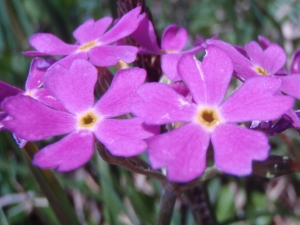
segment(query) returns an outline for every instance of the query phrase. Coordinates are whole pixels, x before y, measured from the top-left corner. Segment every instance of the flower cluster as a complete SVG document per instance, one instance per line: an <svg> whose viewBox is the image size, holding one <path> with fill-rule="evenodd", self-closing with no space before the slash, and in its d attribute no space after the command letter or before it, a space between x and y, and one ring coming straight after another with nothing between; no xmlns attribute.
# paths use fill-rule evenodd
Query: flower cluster
<svg viewBox="0 0 300 225"><path fill-rule="evenodd" d="M30 43L36 50L23 53L28 56L34 56L24 91L0 81L0 129L8 129L14 136L22 148L28 141L37 141L54 136L65 135L62 139L45 147L35 155L33 163L42 168L56 168L60 171L69 171L84 165L93 155L95 141L101 142L110 153L115 156L131 157L147 151L152 169L166 168L168 180L178 182L188 182L200 176L204 172L208 160L212 160L215 166L223 172L240 176L252 173L252 160L265 160L269 153L268 135L274 135L288 128L300 129L300 121L297 113L293 110L294 98L300 98L300 56L299 51L295 51L290 70L285 70L286 55L281 47L260 36L259 43L252 41L243 48L232 45L216 38L198 41L191 49L184 49L188 41L188 32L174 24L165 29L160 45L153 25L141 8L137 7L118 19L108 31L113 19L108 16L97 21L90 19L78 27L73 33L76 43L68 45L52 34L39 33L30 38ZM137 57L142 55L161 56L162 78L160 82L147 82L147 71L143 68L134 67L118 70L108 88L101 96L97 96L97 88L102 85L103 71L107 72L119 62L134 63ZM243 83L232 93L228 93L231 80L238 78ZM64 56L58 60L45 60L39 56ZM194 55L201 51L205 51L205 55L201 61ZM126 45L124 38L130 38L135 45ZM213 158L208 152L210 142L213 149Z"/></svg>

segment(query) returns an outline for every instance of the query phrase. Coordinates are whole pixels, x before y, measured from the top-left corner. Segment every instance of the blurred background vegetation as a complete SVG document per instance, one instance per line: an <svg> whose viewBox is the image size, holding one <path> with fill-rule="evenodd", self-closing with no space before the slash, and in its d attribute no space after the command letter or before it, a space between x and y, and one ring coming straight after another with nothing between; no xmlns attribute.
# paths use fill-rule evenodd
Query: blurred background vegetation
<svg viewBox="0 0 300 225"><path fill-rule="evenodd" d="M235 0L147 0L146 2L152 13L155 24L160 35L169 24L175 23L188 29L191 42L196 40L196 34L206 38L219 34L219 38L237 45L243 45L252 40L257 40L257 35L262 35L284 47L289 58L288 64L293 51L300 47L300 0ZM144 176L130 173L118 167L109 165L96 154L86 166L73 172L61 174L55 173L63 187L81 224L155 224L159 200L162 189L160 183ZM0 0L0 80L4 81L22 88L26 79L31 59L22 55L22 51L31 50L28 40L35 32L50 32L69 43L74 43L72 33L75 28L89 18L99 19L104 16L117 16L116 1L91 0L87 1L73 0ZM272 224L300 224L300 174L294 174L270 180L253 176L238 178L226 175L217 176L206 183L211 205L218 224L255 224L259 225ZM59 224L42 190L35 180L22 153L9 133L5 131L0 133L0 225L43 224ZM290 130L278 136L271 138L272 154L287 155L294 159L300 159L300 139L298 133ZM193 204L184 195L176 202L172 225L182 224L187 225L196 224L192 214ZM52 142L47 140L39 144L43 145Z"/></svg>

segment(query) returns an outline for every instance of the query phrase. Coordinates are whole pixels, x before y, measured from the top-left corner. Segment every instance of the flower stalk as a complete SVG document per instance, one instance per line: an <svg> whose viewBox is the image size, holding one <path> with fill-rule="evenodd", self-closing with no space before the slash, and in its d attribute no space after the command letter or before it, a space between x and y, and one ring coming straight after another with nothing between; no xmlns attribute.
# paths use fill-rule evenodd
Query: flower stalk
<svg viewBox="0 0 300 225"><path fill-rule="evenodd" d="M145 162L141 159L137 159L137 157L128 158L122 157L117 157L112 155L104 146L97 142L96 146L99 154L103 160L110 164L112 164L120 166L131 172L132 172L152 177L158 180L163 184L167 181L164 175L157 171L154 171L149 168L150 167L146 168L146 162Z"/></svg>
<svg viewBox="0 0 300 225"><path fill-rule="evenodd" d="M217 224L215 216L211 206L210 203L209 197L207 192L206 185L202 184L199 184L193 188L186 191L185 194L188 199L189 200L191 209L195 220L197 224L213 225Z"/></svg>
<svg viewBox="0 0 300 225"><path fill-rule="evenodd" d="M158 217L156 225L169 225L171 221L174 207L177 197L182 193L177 190L178 184L170 182L168 182L164 187L160 202L159 211Z"/></svg>

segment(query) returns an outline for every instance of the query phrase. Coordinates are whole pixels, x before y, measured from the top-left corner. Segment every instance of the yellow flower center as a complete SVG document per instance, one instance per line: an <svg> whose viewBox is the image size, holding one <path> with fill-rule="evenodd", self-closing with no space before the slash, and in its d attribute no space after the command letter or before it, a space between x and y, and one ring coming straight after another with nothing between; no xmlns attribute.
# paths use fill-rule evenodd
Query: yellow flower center
<svg viewBox="0 0 300 225"><path fill-rule="evenodd" d="M203 108L197 113L196 118L196 122L203 126L207 128L212 128L214 127L221 122L221 119L219 115L218 114L217 110L212 108Z"/></svg>
<svg viewBox="0 0 300 225"><path fill-rule="evenodd" d="M96 115L92 112L89 112L79 117L79 127L81 128L90 129L88 128L93 128L93 127L98 120L98 116Z"/></svg>
<svg viewBox="0 0 300 225"><path fill-rule="evenodd" d="M27 91L23 94L29 96L33 98L34 98L35 94L36 91L34 90L30 90L32 91Z"/></svg>
<svg viewBox="0 0 300 225"><path fill-rule="evenodd" d="M79 49L81 51L87 51L93 47L97 45L97 41L93 40L95 41L91 41L80 46Z"/></svg>
<svg viewBox="0 0 300 225"><path fill-rule="evenodd" d="M263 68L259 66L257 66L253 69L260 75L265 76L269 75L269 72Z"/></svg>

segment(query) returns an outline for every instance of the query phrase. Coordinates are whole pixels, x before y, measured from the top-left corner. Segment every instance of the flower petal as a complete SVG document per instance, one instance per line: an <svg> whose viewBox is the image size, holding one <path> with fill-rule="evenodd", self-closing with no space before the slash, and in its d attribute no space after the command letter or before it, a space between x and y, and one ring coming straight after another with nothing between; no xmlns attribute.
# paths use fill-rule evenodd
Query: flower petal
<svg viewBox="0 0 300 225"><path fill-rule="evenodd" d="M277 76L281 81L282 85L280 90L285 93L296 98L300 99L300 90L299 86L300 82L300 74L292 74L294 75L282 76Z"/></svg>
<svg viewBox="0 0 300 225"><path fill-rule="evenodd" d="M112 82L110 87L107 92L103 95L97 103L96 102L95 108L99 113L105 117L114 117L118 116L123 115L130 112L130 106L134 103L142 101L140 97L136 92L137 88L145 82L146 76L146 72L144 69L136 68L132 68L128 69L119 70L116 74Z"/></svg>
<svg viewBox="0 0 300 225"><path fill-rule="evenodd" d="M28 76L25 87L26 91L29 91L34 90L40 88L43 83L42 79L45 73L47 68L50 67L51 64L53 64L53 61L48 61L42 58L34 58L31 63Z"/></svg>
<svg viewBox="0 0 300 225"><path fill-rule="evenodd" d="M185 46L188 40L188 34L185 28L180 28L176 25L169 25L164 31L162 38L162 42L161 46L163 50L174 50L181 51Z"/></svg>
<svg viewBox="0 0 300 225"><path fill-rule="evenodd" d="M190 92L189 91L186 85L184 84L186 83L180 82L175 82L177 83L169 84L169 86L173 89L179 94L186 97Z"/></svg>
<svg viewBox="0 0 300 225"><path fill-rule="evenodd" d="M228 43L220 40L216 40L215 38L211 38L211 39L206 40L206 43L210 45L214 45L220 48L226 52L235 64L239 64L241 66L247 67L251 67L252 65L251 61L238 51L235 47Z"/></svg>
<svg viewBox="0 0 300 225"><path fill-rule="evenodd" d="M295 51L293 55L291 64L290 68L290 72L293 74L298 73L300 73L300 49L299 49Z"/></svg>
<svg viewBox="0 0 300 225"><path fill-rule="evenodd" d="M237 78L243 81L250 78L257 76L257 74L253 69L253 63L246 57L235 48L235 47L228 43L220 40L217 40L213 38L206 40L206 43L210 45L214 45L220 48L225 51L232 60L233 62L234 69L237 73Z"/></svg>
<svg viewBox="0 0 300 225"><path fill-rule="evenodd" d="M170 181L179 182L187 182L201 175L206 167L206 153L209 143L209 134L204 131L201 127L195 124L190 123L170 132L155 136L147 140L149 159L153 169L158 169L163 167L167 167L167 177Z"/></svg>
<svg viewBox="0 0 300 225"><path fill-rule="evenodd" d="M5 128L2 122L4 121L4 119L9 115L5 112L0 111L0 131L4 130Z"/></svg>
<svg viewBox="0 0 300 225"><path fill-rule="evenodd" d="M232 76L233 68L231 60L225 52L219 48L214 46L208 46L206 50L206 55L201 63L192 56L188 55L183 56L179 63L178 68L179 75L181 75L182 80L186 83L189 88L194 99L198 104L210 105L211 106L220 104L224 97L229 83Z"/></svg>
<svg viewBox="0 0 300 225"><path fill-rule="evenodd" d="M91 49L88 54L89 54L89 61L93 64L97 66L102 67L112 66L116 64L120 60L121 60L127 63L132 63L136 58L136 56L138 52L138 48L137 48L133 46L112 46L106 45L108 46L98 46Z"/></svg>
<svg viewBox="0 0 300 225"><path fill-rule="evenodd" d="M293 98L287 96L283 96L275 95L276 91L280 88L281 83L279 79L268 77L256 77L248 80L233 94L221 105L220 110L221 114L225 121L232 122L242 122L254 120L263 120L261 121L275 120L293 106Z"/></svg>
<svg viewBox="0 0 300 225"><path fill-rule="evenodd" d="M48 90L44 88L41 88L36 91L32 97L42 103L46 105L55 109L57 109L61 111L67 111L60 101L59 101L50 94Z"/></svg>
<svg viewBox="0 0 300 225"><path fill-rule="evenodd" d="M265 49L271 44L270 40L265 37L261 35L259 35L258 38L259 42L263 49Z"/></svg>
<svg viewBox="0 0 300 225"><path fill-rule="evenodd" d="M275 44L270 44L264 52L258 44L258 43L252 41L244 46L253 64L258 65L270 73L268 74L274 74L278 71L284 66L286 59L286 55L284 51L279 45Z"/></svg>
<svg viewBox="0 0 300 225"><path fill-rule="evenodd" d="M77 28L73 33L73 35L77 41L81 44L82 44L98 39L107 29L112 22L113 19L110 17L105 17L95 22L94 19L90 19L88 20Z"/></svg>
<svg viewBox="0 0 300 225"><path fill-rule="evenodd" d="M293 110L292 109L288 110L285 114L286 114L291 118L293 122L292 123L293 127L298 130L299 133L300 131L300 119L298 114L297 116L297 113Z"/></svg>
<svg viewBox="0 0 300 225"><path fill-rule="evenodd" d="M94 105L94 88L97 78L97 69L91 64L84 60L78 59L73 62L70 69L68 70L59 64L54 65L48 69L44 77L45 88L49 90L52 95L62 102L65 108L72 113L79 113L84 111L90 108Z"/></svg>
<svg viewBox="0 0 300 225"><path fill-rule="evenodd" d="M55 36L51 34L45 33L39 33L32 36L29 41L32 46L39 52L44 53L48 55L67 55L75 51L78 47L79 46L67 44Z"/></svg>
<svg viewBox="0 0 300 225"><path fill-rule="evenodd" d="M159 83L146 83L139 88L137 92L142 98L145 102L134 104L131 108L132 112L138 117L143 118L145 122L151 124L160 125L175 122L190 122L195 114L197 109L196 110L196 105L190 102L182 96L177 93L177 92L167 85Z"/></svg>
<svg viewBox="0 0 300 225"><path fill-rule="evenodd" d="M161 58L162 69L164 74L171 80L174 82L182 80L178 73L177 68L178 63L180 59L182 56L182 54L177 54L173 53L175 54L163 54Z"/></svg>
<svg viewBox="0 0 300 225"><path fill-rule="evenodd" d="M127 13L122 17L120 19L113 27L100 38L99 39L99 43L100 41L102 45L110 44L129 35L136 30L141 20L144 18L145 14L140 14L141 8L142 7L136 7Z"/></svg>
<svg viewBox="0 0 300 225"><path fill-rule="evenodd" d="M141 45L143 50L146 50L157 54L160 53L160 48L157 43L157 39L153 25L150 20L146 17L144 17L141 21L138 27L131 35L132 38Z"/></svg>
<svg viewBox="0 0 300 225"><path fill-rule="evenodd" d="M245 45L245 49L251 61L255 64L261 65L262 67L261 63L263 60L264 56L263 54L264 52L258 43L254 41L251 41Z"/></svg>
<svg viewBox="0 0 300 225"><path fill-rule="evenodd" d="M286 54L282 47L276 44L272 43L272 44L268 46L268 48L264 51L264 55L265 57L262 66L266 68L272 74L274 74L279 71L283 68L286 62Z"/></svg>
<svg viewBox="0 0 300 225"><path fill-rule="evenodd" d="M77 52L66 56L61 59L58 62L57 60L57 64L59 64L68 69L70 68L74 60L79 59L83 59L87 61L88 59L88 52L82 51L81 52Z"/></svg>
<svg viewBox="0 0 300 225"><path fill-rule="evenodd" d="M23 139L22 139L18 137L14 134L13 133L13 137L16 143L19 147L20 148L25 148L23 147L27 144L27 140Z"/></svg>
<svg viewBox="0 0 300 225"><path fill-rule="evenodd" d="M65 137L59 141L44 148L35 155L33 161L34 164L42 168L52 169L58 167L58 171L64 172L76 169L80 167L86 163L92 156L94 151L94 137L92 132L85 130L75 131L69 134Z"/></svg>
<svg viewBox="0 0 300 225"><path fill-rule="evenodd" d="M0 107L2 102L5 98L12 96L14 96L18 94L23 92L22 90L18 88L4 82L0 80ZM0 108L1 110L1 106Z"/></svg>
<svg viewBox="0 0 300 225"><path fill-rule="evenodd" d="M7 129L13 133L18 137L30 141L35 141L40 140L54 136L68 133L74 130L76 125L76 120L72 114L65 112L60 111L50 108L30 97L22 95L7 98L2 104L2 109L10 115L13 119L2 122Z"/></svg>
<svg viewBox="0 0 300 225"><path fill-rule="evenodd" d="M147 144L142 140L150 137L159 132L159 127L155 126L147 126L143 124L143 120L136 118L131 119L105 119L98 124L95 130L95 134L97 138L101 143L105 145L108 150L114 155L119 156L123 156L128 157L132 156L137 155L146 150Z"/></svg>
<svg viewBox="0 0 300 225"><path fill-rule="evenodd" d="M224 124L217 126L211 135L211 138L214 149L214 154L215 162L216 166L224 172L239 176L248 175L252 172L252 160L263 160L267 158L270 147L268 143L268 139L262 132L250 130L249 129L240 127L236 125L230 124Z"/></svg>

